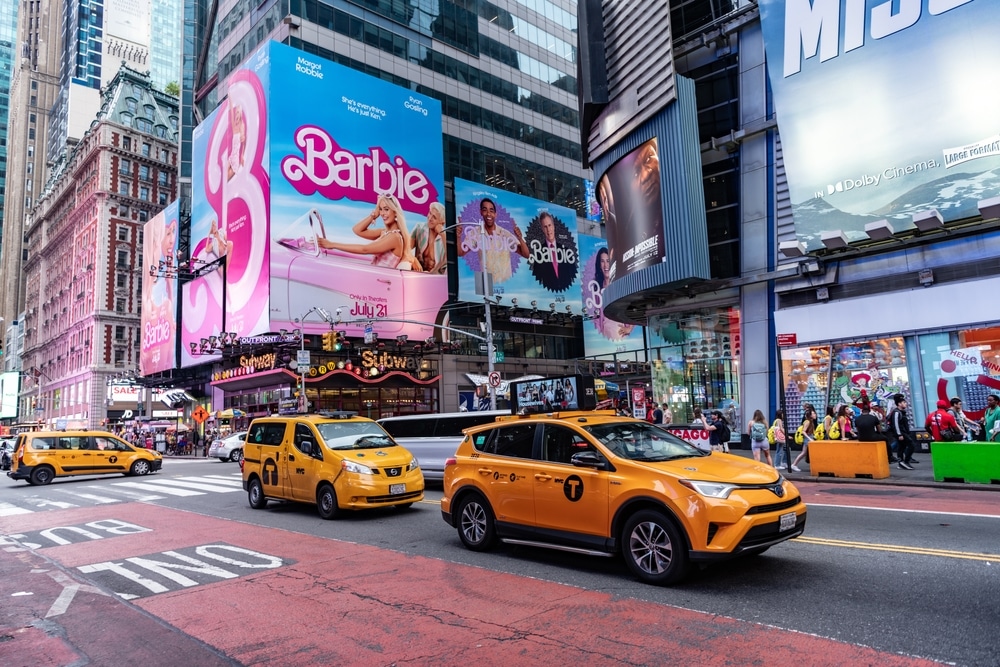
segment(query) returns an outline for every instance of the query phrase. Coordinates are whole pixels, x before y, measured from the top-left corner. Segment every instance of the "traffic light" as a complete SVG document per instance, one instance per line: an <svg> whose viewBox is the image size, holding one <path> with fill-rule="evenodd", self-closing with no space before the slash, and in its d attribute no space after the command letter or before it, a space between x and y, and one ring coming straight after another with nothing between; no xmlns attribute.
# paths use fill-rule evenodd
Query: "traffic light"
<svg viewBox="0 0 1000 667"><path fill-rule="evenodd" d="M346 331L336 331L336 339L335 350L339 351L346 346L350 344L346 339Z"/></svg>
<svg viewBox="0 0 1000 667"><path fill-rule="evenodd" d="M331 331L332 332L326 332L322 334L322 349L325 351L333 351L340 348L337 345L337 340L336 333Z"/></svg>

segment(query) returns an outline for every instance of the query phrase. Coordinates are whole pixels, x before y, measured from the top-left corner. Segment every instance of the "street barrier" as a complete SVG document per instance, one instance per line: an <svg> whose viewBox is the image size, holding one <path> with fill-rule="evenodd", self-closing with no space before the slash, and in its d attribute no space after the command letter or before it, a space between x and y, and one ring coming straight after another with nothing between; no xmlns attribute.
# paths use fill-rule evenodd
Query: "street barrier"
<svg viewBox="0 0 1000 667"><path fill-rule="evenodd" d="M864 442L852 440L816 440L808 445L810 471L812 475L820 477L831 477L887 479L890 475L885 441Z"/></svg>
<svg viewBox="0 0 1000 667"><path fill-rule="evenodd" d="M993 484L1000 484L1000 442L953 442L933 441L931 448L931 455L934 477L936 482L955 482Z"/></svg>

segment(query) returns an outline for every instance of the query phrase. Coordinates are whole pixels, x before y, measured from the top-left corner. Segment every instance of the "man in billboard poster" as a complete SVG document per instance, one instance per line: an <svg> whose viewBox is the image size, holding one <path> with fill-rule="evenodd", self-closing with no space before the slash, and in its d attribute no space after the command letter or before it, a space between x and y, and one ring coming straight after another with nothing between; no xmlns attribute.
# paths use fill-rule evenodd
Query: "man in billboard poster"
<svg viewBox="0 0 1000 667"><path fill-rule="evenodd" d="M578 249L572 236L564 224L547 211L542 211L529 226L528 235L531 254L529 260L532 273L540 285L553 292L564 292L574 283L578 269Z"/></svg>
<svg viewBox="0 0 1000 667"><path fill-rule="evenodd" d="M491 274L494 283L501 283L510 279L513 274L513 263L510 254L515 253L524 258L529 258L529 248L518 225L512 220L513 232L497 225L497 209L494 200L484 197L480 202L481 227L465 225L458 246L458 256L463 257L471 251L482 254L485 270Z"/></svg>
<svg viewBox="0 0 1000 667"><path fill-rule="evenodd" d="M611 192L617 192L617 207L609 237L613 242L610 247L614 276L619 277L659 263L664 255L665 248L658 141L655 137L647 141L615 163L601 179L602 184L607 178Z"/></svg>

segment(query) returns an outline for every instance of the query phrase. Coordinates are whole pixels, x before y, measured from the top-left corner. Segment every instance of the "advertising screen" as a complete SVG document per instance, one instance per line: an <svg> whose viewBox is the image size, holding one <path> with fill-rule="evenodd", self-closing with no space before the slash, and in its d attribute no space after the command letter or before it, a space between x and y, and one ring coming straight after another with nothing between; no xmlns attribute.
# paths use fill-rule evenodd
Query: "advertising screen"
<svg viewBox="0 0 1000 667"><path fill-rule="evenodd" d="M559 410L593 410L597 402L593 378L574 375L561 377L514 382L510 384L511 412L517 414L558 411Z"/></svg>
<svg viewBox="0 0 1000 667"><path fill-rule="evenodd" d="M431 98L291 48L272 42L270 46L270 136L271 166L270 316L272 328L299 326L293 322L315 305L334 313L340 308L343 324L336 326L350 335L362 335L368 322L379 336L408 335L412 340L432 336L447 294L443 152L440 103ZM316 316L303 323L306 331L329 330Z"/></svg>
<svg viewBox="0 0 1000 667"><path fill-rule="evenodd" d="M894 2L868 2L759 0L768 66L797 236L809 248L821 247L820 232L843 230L849 240L867 239L864 224L888 218L896 231L913 227L912 215L936 208L947 221L978 215L977 201L995 196L1000 190L1000 132L996 110L1000 104L1000 42L995 38L1000 24L1000 3L986 0L898 0Z"/></svg>
<svg viewBox="0 0 1000 667"><path fill-rule="evenodd" d="M458 255L459 300L479 301L475 288L475 274L484 268L492 274L493 294L503 296L505 304L517 303L521 308L530 307L531 300L537 301L540 308L547 308L549 303L576 305L575 295L579 286L579 251L577 237L576 212L570 209L469 181L455 179L456 218L456 243Z"/></svg>
<svg viewBox="0 0 1000 667"><path fill-rule="evenodd" d="M585 318L584 331L585 356L599 356L619 352L644 349L644 341L643 328L618 322L604 317L603 306L603 292L610 279L610 251L606 240L590 236L579 235L581 266L581 306Z"/></svg>
<svg viewBox="0 0 1000 667"><path fill-rule="evenodd" d="M139 365L141 374L147 375L175 368L177 275L179 203L175 200L143 226L143 250L144 266L139 268L143 271L141 310L141 333Z"/></svg>
<svg viewBox="0 0 1000 667"><path fill-rule="evenodd" d="M0 418L7 419L17 418L18 404L19 384L20 374L17 372L5 372L0 374Z"/></svg>

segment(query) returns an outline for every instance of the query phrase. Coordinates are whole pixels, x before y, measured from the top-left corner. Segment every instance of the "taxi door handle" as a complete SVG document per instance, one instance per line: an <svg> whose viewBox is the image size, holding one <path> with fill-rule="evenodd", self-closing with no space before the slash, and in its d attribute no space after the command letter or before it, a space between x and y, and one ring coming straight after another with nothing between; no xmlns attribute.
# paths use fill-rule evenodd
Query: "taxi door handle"
<svg viewBox="0 0 1000 667"><path fill-rule="evenodd" d="M287 460L290 461L294 461L295 459L294 455L290 454L287 456Z"/></svg>
<svg viewBox="0 0 1000 667"><path fill-rule="evenodd" d="M537 473L533 477L538 481L542 481L542 482L551 480L552 478L553 477L546 474L541 473Z"/></svg>
<svg viewBox="0 0 1000 667"><path fill-rule="evenodd" d="M494 472L490 469L486 468L478 468L478 473L482 475L492 475L493 473Z"/></svg>

